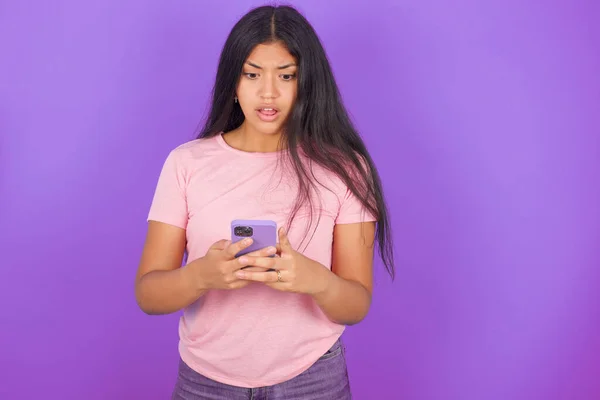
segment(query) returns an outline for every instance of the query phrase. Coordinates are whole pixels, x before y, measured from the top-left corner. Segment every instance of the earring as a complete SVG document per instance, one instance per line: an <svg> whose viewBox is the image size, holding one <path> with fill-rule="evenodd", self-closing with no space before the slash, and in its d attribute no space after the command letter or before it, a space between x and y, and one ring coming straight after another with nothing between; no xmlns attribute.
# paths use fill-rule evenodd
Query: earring
<svg viewBox="0 0 600 400"><path fill-rule="evenodd" d="M237 95L234 99L235 103L239 102L238 101Z"/></svg>

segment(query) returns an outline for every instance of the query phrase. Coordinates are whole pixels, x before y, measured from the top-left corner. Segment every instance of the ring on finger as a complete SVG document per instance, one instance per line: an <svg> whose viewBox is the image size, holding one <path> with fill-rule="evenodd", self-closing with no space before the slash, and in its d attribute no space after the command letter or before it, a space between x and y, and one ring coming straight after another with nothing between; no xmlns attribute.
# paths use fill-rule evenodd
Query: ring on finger
<svg viewBox="0 0 600 400"><path fill-rule="evenodd" d="M281 271L279 270L277 270L277 281L279 282L283 282L281 275Z"/></svg>

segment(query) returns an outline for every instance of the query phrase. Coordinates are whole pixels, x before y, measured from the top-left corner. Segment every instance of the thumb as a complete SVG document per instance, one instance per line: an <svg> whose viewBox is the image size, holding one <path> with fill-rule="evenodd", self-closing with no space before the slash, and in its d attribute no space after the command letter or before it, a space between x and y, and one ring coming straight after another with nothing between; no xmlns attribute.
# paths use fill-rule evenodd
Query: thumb
<svg viewBox="0 0 600 400"><path fill-rule="evenodd" d="M287 233L283 227L279 229L279 243L282 250L293 250L293 249L287 235Z"/></svg>
<svg viewBox="0 0 600 400"><path fill-rule="evenodd" d="M214 243L211 247L212 249L219 250L223 250L227 248L228 245L229 247L230 241L230 240L223 239Z"/></svg>

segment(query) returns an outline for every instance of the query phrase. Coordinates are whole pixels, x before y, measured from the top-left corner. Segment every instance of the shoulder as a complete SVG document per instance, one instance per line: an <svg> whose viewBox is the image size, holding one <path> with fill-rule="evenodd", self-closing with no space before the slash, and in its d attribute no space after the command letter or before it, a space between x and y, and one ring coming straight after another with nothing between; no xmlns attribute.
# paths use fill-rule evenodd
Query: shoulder
<svg viewBox="0 0 600 400"><path fill-rule="evenodd" d="M305 159L310 166L310 170L314 177L318 179L332 184L341 191L345 193L347 186L343 177L346 176L352 181L358 184L364 179L361 169L368 177L371 172L366 158L357 152L353 152L354 159L334 148L328 148L326 152L332 160L337 161L329 165L320 164L313 160L311 160L305 155Z"/></svg>
<svg viewBox="0 0 600 400"><path fill-rule="evenodd" d="M201 138L192 140L179 145L175 148L171 149L167 157L168 160L171 160L180 166L185 167L218 153L221 148L218 144L215 137L209 138Z"/></svg>

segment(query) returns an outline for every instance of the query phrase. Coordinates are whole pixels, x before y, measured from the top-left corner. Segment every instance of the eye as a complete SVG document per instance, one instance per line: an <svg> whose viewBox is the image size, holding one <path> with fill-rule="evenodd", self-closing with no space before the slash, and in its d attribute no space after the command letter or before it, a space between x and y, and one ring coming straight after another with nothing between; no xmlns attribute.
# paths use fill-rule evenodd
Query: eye
<svg viewBox="0 0 600 400"><path fill-rule="evenodd" d="M258 76L258 74L254 73L244 73L243 76L244 74L247 78L252 79L256 79Z"/></svg>
<svg viewBox="0 0 600 400"><path fill-rule="evenodd" d="M289 81L293 80L296 76L296 74L283 74L281 76L284 81Z"/></svg>

